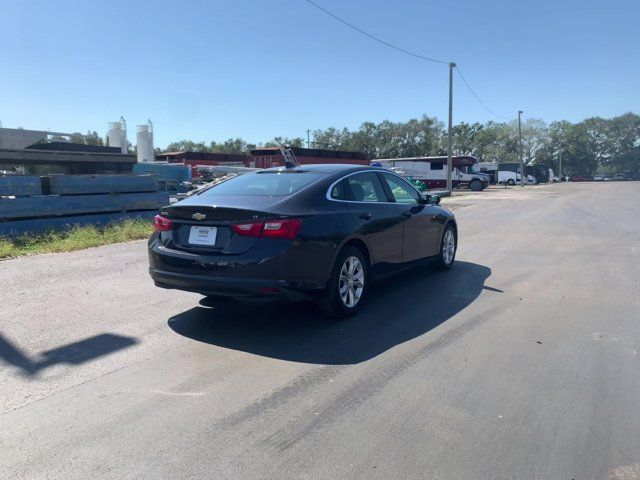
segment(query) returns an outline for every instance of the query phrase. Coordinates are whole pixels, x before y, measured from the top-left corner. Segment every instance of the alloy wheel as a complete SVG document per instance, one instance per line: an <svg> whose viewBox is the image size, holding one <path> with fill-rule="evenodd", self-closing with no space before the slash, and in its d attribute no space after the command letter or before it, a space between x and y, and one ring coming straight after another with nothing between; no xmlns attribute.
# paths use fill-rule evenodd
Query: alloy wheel
<svg viewBox="0 0 640 480"><path fill-rule="evenodd" d="M340 297L343 304L348 308L353 308L361 299L364 288L365 277L364 272L364 268L360 260L355 256L350 256L345 260L341 269L338 285Z"/></svg>
<svg viewBox="0 0 640 480"><path fill-rule="evenodd" d="M453 232L451 229L447 229L444 235L442 247L442 254L444 263L448 265L452 262L455 254L455 237Z"/></svg>

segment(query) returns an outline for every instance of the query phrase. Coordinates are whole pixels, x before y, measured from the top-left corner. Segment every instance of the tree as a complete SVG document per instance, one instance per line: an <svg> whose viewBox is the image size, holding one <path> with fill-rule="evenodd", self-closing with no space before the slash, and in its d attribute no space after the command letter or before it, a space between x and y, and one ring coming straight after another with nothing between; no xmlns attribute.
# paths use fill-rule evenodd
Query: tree
<svg viewBox="0 0 640 480"><path fill-rule="evenodd" d="M609 124L609 136L610 160L609 165L613 173L631 173L636 177L640 171L639 159L640 147L640 116L630 113L625 114L608 120Z"/></svg>
<svg viewBox="0 0 640 480"><path fill-rule="evenodd" d="M569 143L569 133L572 128L572 124L567 121L561 121L557 122L552 122L548 127L542 145L536 153L535 163L546 164L555 170L560 175L559 160L562 154L566 159L565 150Z"/></svg>
<svg viewBox="0 0 640 480"><path fill-rule="evenodd" d="M476 143L478 134L484 127L479 123L470 124L463 122L452 127L453 139L453 155L476 155L478 149Z"/></svg>
<svg viewBox="0 0 640 480"><path fill-rule="evenodd" d="M71 143L82 144L84 144L84 136L79 132L75 132L71 134L70 139L69 139Z"/></svg>
<svg viewBox="0 0 640 480"><path fill-rule="evenodd" d="M363 152L368 158L377 158L377 125L371 122L366 122L361 125L359 129L351 135L348 144L346 145L346 150Z"/></svg>
<svg viewBox="0 0 640 480"><path fill-rule="evenodd" d="M84 137L85 144L89 145L102 146L104 145L104 141L103 141L102 137L100 137L96 131L87 131L87 133Z"/></svg>
<svg viewBox="0 0 640 480"><path fill-rule="evenodd" d="M180 151L201 152L205 152L209 151L208 146L203 142L195 142L188 140L184 140L176 142L170 143L167 147L165 151Z"/></svg>
<svg viewBox="0 0 640 480"><path fill-rule="evenodd" d="M313 140L312 145L316 148L337 150L344 149L345 138L348 134L348 129L344 128L341 132L332 127L325 130L315 130L313 133Z"/></svg>
<svg viewBox="0 0 640 480"><path fill-rule="evenodd" d="M552 122L548 127L541 119L526 119L522 125L523 160L527 163L544 164L557 169L561 152L563 160L563 173L591 176L597 171L610 174L627 172L640 175L640 116L631 112L609 119L594 117L575 124L567 121ZM313 131L313 146L317 148L363 152L369 159L435 155L447 153L447 133L442 122L436 118L424 115L404 122L394 122L386 120L379 123L364 122L355 130L331 127ZM453 127L453 153L457 155L470 154L483 161L519 162L517 122L501 123L491 121L484 123L461 123ZM221 143L213 141L209 143L185 140L169 144L167 150L178 150L244 154L256 147L240 138L231 138ZM278 136L264 144L271 147L282 146L302 147L306 144L303 139ZM84 142L101 141L95 132L88 132L83 138Z"/></svg>
<svg viewBox="0 0 640 480"><path fill-rule="evenodd" d="M570 175L574 174L588 176L592 176L595 172L598 166L598 160L593 149L593 141L589 134L587 125L582 122L581 123L570 126L566 140L567 144L563 148L563 170Z"/></svg>
<svg viewBox="0 0 640 480"><path fill-rule="evenodd" d="M437 154L439 150L440 139L443 126L436 118L424 116L419 119L411 119L406 122L396 123L386 120L378 124L367 122L363 123L358 130L352 131L346 128L339 130L333 127L323 130L317 130L313 132L313 145L320 148L363 152L369 158L384 158L405 157Z"/></svg>
<svg viewBox="0 0 640 480"><path fill-rule="evenodd" d="M72 143L87 145L101 146L104 144L102 139L96 131L87 131L86 136L79 132L72 133L69 140Z"/></svg>
<svg viewBox="0 0 640 480"><path fill-rule="evenodd" d="M264 146L267 147L293 147L302 148L305 143L303 139L299 137L292 138L277 136L279 137L274 137L274 139L265 143Z"/></svg>
<svg viewBox="0 0 640 480"><path fill-rule="evenodd" d="M215 153L238 154L244 154L255 148L255 144L249 144L241 138L231 138L221 143L217 143L214 141L210 142L209 151Z"/></svg>
<svg viewBox="0 0 640 480"><path fill-rule="evenodd" d="M517 133L514 129L513 125L489 121L475 134L475 138L473 151L474 155L484 161L514 162L518 162Z"/></svg>
<svg viewBox="0 0 640 480"><path fill-rule="evenodd" d="M610 130L610 126L607 121L599 117L594 117L585 120L579 124L586 138L590 155L594 158L599 170L606 171L610 170L609 164L611 160L612 148ZM595 173L595 170L589 174Z"/></svg>
<svg viewBox="0 0 640 480"><path fill-rule="evenodd" d="M618 168L617 172L631 177L635 179L640 179L640 145L615 156L613 160Z"/></svg>
<svg viewBox="0 0 640 480"><path fill-rule="evenodd" d="M547 138L547 125L540 119L531 118L533 119L528 119L521 125L522 139L522 154L524 163L528 164L535 161L538 151L545 146ZM513 127L516 134L517 134L517 128L514 121Z"/></svg>

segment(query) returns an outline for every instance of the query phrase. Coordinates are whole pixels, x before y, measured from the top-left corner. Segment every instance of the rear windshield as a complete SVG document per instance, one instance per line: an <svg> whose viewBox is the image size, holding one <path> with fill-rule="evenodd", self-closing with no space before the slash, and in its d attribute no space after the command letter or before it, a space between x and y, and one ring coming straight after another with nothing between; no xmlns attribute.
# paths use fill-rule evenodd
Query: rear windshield
<svg viewBox="0 0 640 480"><path fill-rule="evenodd" d="M294 170L289 171L284 170L280 171L266 171L244 174L226 181L203 192L203 195L232 195L255 196L283 196L290 195L297 192L306 186L326 175L325 173Z"/></svg>

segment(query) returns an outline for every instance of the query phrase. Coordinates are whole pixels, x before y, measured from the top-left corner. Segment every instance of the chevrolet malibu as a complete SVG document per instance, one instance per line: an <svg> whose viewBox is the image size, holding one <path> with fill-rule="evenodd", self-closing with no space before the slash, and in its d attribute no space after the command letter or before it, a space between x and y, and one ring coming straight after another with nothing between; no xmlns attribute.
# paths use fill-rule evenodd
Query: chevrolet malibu
<svg viewBox="0 0 640 480"><path fill-rule="evenodd" d="M324 164L266 169L238 176L208 189L204 189L179 202L164 208L154 219L155 230L148 243L151 276L158 287L196 292L209 297L280 301L315 300L326 314L337 317L352 316L361 308L373 280L420 263L431 262L437 269L448 270L453 265L457 246L457 225L452 212L439 206L439 198L434 195L424 195L401 177L385 169L360 166Z"/></svg>

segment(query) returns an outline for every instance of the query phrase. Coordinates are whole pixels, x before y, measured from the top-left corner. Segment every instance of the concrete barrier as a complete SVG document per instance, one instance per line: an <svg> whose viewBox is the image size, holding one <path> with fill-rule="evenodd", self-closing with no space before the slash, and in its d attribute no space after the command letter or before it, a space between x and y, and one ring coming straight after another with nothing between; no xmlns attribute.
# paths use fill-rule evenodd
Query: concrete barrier
<svg viewBox="0 0 640 480"><path fill-rule="evenodd" d="M99 194L111 193L154 192L158 190L157 180L152 174L142 175L130 175L125 174L121 175L53 175L49 176L49 193L53 194L62 195Z"/></svg>
<svg viewBox="0 0 640 480"><path fill-rule="evenodd" d="M132 193L101 195L67 195L61 196L51 195L20 198L0 198L0 220L36 217L72 215L95 213L115 212L153 209L157 210L161 207L169 204L169 194L165 192L150 192L148 193Z"/></svg>
<svg viewBox="0 0 640 480"><path fill-rule="evenodd" d="M41 188L41 178L38 176L16 175L0 176L0 196L22 196L39 195L42 193Z"/></svg>
<svg viewBox="0 0 640 480"><path fill-rule="evenodd" d="M51 175L42 177L14 175L0 177L0 225L0 235L14 235L29 232L37 233L47 230L59 230L74 225L102 225L126 218L149 218L156 214L161 207L169 204L169 192L158 190L158 178L153 175Z"/></svg>

